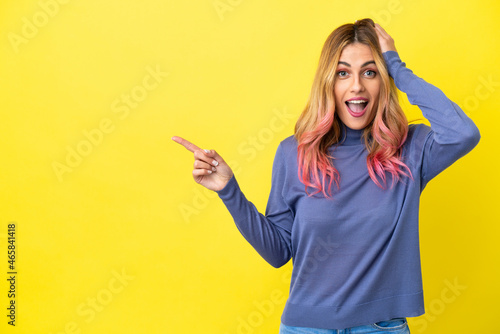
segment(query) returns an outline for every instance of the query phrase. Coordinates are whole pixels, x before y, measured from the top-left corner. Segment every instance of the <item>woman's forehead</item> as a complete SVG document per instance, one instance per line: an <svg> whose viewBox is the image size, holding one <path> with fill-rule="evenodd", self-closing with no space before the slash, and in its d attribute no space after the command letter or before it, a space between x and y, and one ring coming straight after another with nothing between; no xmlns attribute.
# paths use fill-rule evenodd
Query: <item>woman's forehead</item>
<svg viewBox="0 0 500 334"><path fill-rule="evenodd" d="M353 43L348 45L343 49L339 59L339 62L347 63L351 66L356 67L360 67L369 61L374 61L374 59L371 48L368 45L359 43Z"/></svg>

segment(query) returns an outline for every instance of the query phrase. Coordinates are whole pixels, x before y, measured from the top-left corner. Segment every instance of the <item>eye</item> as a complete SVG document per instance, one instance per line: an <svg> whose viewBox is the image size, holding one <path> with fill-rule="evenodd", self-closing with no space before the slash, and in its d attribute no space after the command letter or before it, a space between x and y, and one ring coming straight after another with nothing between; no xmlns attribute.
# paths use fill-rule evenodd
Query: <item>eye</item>
<svg viewBox="0 0 500 334"><path fill-rule="evenodd" d="M338 71L337 74L340 78L346 77L347 75L347 71L346 71L340 70L342 71Z"/></svg>
<svg viewBox="0 0 500 334"><path fill-rule="evenodd" d="M369 77L374 77L376 76L376 72L372 70L367 70L366 72L365 70L365 75Z"/></svg>

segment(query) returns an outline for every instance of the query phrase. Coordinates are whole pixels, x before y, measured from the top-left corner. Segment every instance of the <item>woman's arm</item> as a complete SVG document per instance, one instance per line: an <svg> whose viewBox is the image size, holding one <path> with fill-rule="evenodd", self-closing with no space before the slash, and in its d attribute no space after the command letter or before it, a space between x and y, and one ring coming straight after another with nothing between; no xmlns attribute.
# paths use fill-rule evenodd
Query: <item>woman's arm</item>
<svg viewBox="0 0 500 334"><path fill-rule="evenodd" d="M217 192L231 214L240 232L245 238L269 264L277 268L287 263L290 259L292 255L291 250L291 230L293 222L293 216L292 212L284 200L283 195L286 176L286 172L285 159L282 155L282 149L281 144L277 150L273 165L271 190L267 204L265 215L259 213L254 204L248 201L240 189L234 175L225 188Z"/></svg>
<svg viewBox="0 0 500 334"><path fill-rule="evenodd" d="M286 170L280 146L276 154L273 166L272 185L265 216L257 210L254 204L247 200L240 188L231 169L214 150L202 150L188 141L179 137L173 137L172 139L194 153L195 160L193 174L195 181L209 189L217 192L232 216L239 230L245 238L265 260L275 267L279 267L287 263L291 257L291 228L293 221L293 215L282 197L286 174Z"/></svg>
<svg viewBox="0 0 500 334"><path fill-rule="evenodd" d="M431 124L431 130L427 133L423 147L422 164L422 189L434 177L457 160L473 149L479 141L480 137L479 130L473 122L461 109L457 104L447 98L440 89L428 83L414 74L400 59L392 39L381 27L376 25L379 40L389 72L398 89L406 93L410 103L419 107L422 111L423 115Z"/></svg>

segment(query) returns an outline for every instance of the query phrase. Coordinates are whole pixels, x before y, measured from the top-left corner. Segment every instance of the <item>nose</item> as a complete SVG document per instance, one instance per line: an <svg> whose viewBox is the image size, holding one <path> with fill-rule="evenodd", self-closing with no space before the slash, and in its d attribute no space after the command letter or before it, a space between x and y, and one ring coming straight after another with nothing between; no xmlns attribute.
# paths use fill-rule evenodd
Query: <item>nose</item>
<svg viewBox="0 0 500 334"><path fill-rule="evenodd" d="M354 76L352 77L351 88L351 92L360 92L364 91L364 86L362 81L360 77L358 76Z"/></svg>

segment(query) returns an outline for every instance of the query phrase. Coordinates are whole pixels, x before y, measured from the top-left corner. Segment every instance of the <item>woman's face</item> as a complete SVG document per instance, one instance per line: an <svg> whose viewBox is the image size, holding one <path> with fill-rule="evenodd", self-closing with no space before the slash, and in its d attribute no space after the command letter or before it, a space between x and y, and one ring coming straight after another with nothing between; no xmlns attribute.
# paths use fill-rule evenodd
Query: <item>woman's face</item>
<svg viewBox="0 0 500 334"><path fill-rule="evenodd" d="M334 88L334 93L336 104L336 111L341 121L348 127L355 130L363 129L372 121L376 113L381 85L381 79L371 51L370 47L364 44L358 43L353 43L345 47L342 52L339 61L336 72L336 80Z"/></svg>

